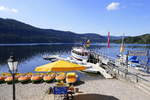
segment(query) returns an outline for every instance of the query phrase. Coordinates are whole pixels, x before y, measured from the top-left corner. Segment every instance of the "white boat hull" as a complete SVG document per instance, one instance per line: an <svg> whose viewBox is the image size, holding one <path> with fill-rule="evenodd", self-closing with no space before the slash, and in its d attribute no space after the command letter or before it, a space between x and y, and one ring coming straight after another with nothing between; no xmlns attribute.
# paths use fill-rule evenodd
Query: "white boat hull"
<svg viewBox="0 0 150 100"><path fill-rule="evenodd" d="M87 61L88 60L88 56L84 56L78 55L72 52L71 53L72 57L78 60L82 60L80 61L86 60Z"/></svg>

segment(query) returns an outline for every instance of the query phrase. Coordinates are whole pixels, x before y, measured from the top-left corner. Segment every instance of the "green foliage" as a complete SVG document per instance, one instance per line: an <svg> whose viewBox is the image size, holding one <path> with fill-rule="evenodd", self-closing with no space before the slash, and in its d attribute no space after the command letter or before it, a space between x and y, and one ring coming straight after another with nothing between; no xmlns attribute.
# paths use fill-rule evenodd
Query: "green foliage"
<svg viewBox="0 0 150 100"><path fill-rule="evenodd" d="M0 43L72 43L76 42L79 43L87 41L89 39L92 43L99 42L97 43L107 42L107 36L101 36L97 34L92 33L82 34L78 34L68 31L62 31L50 29L42 29L26 24L15 20L9 19L4 19L0 18ZM150 34L146 34L144 35L133 37L129 37L125 38L125 42L128 43L137 43L150 44ZM120 37L115 37L111 36L111 42L120 43L121 43L121 41Z"/></svg>
<svg viewBox="0 0 150 100"><path fill-rule="evenodd" d="M86 34L76 34L72 32L66 31L62 31L50 29L43 29L37 28L32 26L15 20L9 19L4 19L0 18L0 43L57 43L67 43L82 42L88 40L86 39L90 39L93 42L97 42L104 41L103 36L101 36L97 34L90 34L92 33Z"/></svg>
<svg viewBox="0 0 150 100"><path fill-rule="evenodd" d="M129 43L140 44L150 44L150 34L146 34L142 35L133 37L128 37L124 39L125 41L125 43ZM116 40L113 42L117 43L121 43L121 39L120 40Z"/></svg>

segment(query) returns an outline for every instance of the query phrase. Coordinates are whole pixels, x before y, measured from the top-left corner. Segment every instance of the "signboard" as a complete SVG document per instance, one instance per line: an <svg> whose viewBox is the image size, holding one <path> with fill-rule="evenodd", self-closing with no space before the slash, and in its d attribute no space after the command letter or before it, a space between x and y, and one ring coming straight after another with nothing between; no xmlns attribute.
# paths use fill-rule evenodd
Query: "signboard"
<svg viewBox="0 0 150 100"><path fill-rule="evenodd" d="M147 53L149 52L140 50L138 51L129 51L128 55L131 56L147 56L149 54Z"/></svg>
<svg viewBox="0 0 150 100"><path fill-rule="evenodd" d="M67 94L67 89L69 88L65 87L54 87L54 91L53 89L54 94Z"/></svg>

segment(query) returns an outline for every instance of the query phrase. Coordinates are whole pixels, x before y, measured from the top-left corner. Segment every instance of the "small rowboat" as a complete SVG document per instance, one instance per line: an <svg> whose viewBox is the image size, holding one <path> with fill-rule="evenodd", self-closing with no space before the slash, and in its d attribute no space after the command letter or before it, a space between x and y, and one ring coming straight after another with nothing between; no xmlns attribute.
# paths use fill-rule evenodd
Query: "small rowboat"
<svg viewBox="0 0 150 100"><path fill-rule="evenodd" d="M18 82L19 80L22 84L23 83L30 81L30 77L26 76L21 76L18 78Z"/></svg>
<svg viewBox="0 0 150 100"><path fill-rule="evenodd" d="M32 75L31 80L33 83L40 82L41 82L43 78L42 77L38 75L39 76L35 75L37 76L33 76Z"/></svg>
<svg viewBox="0 0 150 100"><path fill-rule="evenodd" d="M70 84L71 83L72 84L76 82L77 82L77 77L76 73L67 73L66 78L66 83Z"/></svg>
<svg viewBox="0 0 150 100"><path fill-rule="evenodd" d="M5 79L5 77L4 76L0 76L0 83L3 83Z"/></svg>
<svg viewBox="0 0 150 100"><path fill-rule="evenodd" d="M54 73L53 73L49 75L45 75L43 78L44 81L47 82L52 82L55 78L56 74Z"/></svg>
<svg viewBox="0 0 150 100"><path fill-rule="evenodd" d="M55 78L56 81L63 81L65 78L65 73L59 73Z"/></svg>
<svg viewBox="0 0 150 100"><path fill-rule="evenodd" d="M11 76L9 76L5 78L5 82L8 83L12 83L13 79L13 77ZM15 83L17 81L17 77L15 77Z"/></svg>

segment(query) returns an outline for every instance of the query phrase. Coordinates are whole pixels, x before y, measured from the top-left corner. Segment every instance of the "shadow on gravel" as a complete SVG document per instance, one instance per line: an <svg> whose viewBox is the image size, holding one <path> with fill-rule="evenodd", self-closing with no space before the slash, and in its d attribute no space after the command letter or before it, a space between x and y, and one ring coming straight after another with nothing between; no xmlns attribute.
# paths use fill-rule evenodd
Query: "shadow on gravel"
<svg viewBox="0 0 150 100"><path fill-rule="evenodd" d="M113 96L104 95L96 94L78 94L80 95L75 95L73 98L73 100L119 100L119 99Z"/></svg>
<svg viewBox="0 0 150 100"><path fill-rule="evenodd" d="M45 82L43 81L35 81L37 82L32 82L30 83L37 84L41 84Z"/></svg>
<svg viewBox="0 0 150 100"><path fill-rule="evenodd" d="M82 81L79 81L75 83L74 86L78 86L84 84L86 82Z"/></svg>

